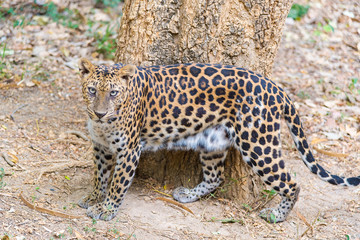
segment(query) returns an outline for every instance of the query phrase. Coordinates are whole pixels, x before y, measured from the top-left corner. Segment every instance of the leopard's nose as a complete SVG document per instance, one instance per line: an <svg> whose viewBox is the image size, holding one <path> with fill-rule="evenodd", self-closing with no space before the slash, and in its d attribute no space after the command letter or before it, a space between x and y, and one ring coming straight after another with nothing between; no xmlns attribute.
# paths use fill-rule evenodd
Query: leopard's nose
<svg viewBox="0 0 360 240"><path fill-rule="evenodd" d="M96 116L100 119L106 115L107 113L108 112L102 113L98 112L94 112Z"/></svg>

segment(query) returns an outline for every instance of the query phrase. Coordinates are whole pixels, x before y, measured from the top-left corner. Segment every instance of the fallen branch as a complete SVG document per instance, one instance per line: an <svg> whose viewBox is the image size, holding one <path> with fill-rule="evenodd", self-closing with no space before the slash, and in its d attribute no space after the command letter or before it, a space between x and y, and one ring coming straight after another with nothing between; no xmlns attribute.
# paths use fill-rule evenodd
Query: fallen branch
<svg viewBox="0 0 360 240"><path fill-rule="evenodd" d="M175 205L185 210L194 215L195 215L191 210L182 204L173 200L162 197L159 197L155 199L160 200L161 200Z"/></svg>
<svg viewBox="0 0 360 240"><path fill-rule="evenodd" d="M21 200L22 200L25 205L34 210L44 213L49 214L51 215L60 217L70 219L75 219L82 218L82 216L76 216L63 213L47 209L39 207L36 206L27 201L22 195L22 191L19 196Z"/></svg>

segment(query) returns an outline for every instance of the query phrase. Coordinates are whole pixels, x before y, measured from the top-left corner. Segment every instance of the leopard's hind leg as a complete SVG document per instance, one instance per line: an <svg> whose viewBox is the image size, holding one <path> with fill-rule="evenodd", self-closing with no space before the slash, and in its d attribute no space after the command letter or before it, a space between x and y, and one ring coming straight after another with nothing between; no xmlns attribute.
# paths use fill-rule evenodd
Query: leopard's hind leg
<svg viewBox="0 0 360 240"><path fill-rule="evenodd" d="M206 195L212 192L223 182L224 162L227 152L228 151L212 152L208 152L202 151L200 154L200 159L202 166L203 177L203 181L194 188L190 189L183 187L176 188L173 193L174 199L182 203L193 202Z"/></svg>
<svg viewBox="0 0 360 240"><path fill-rule="evenodd" d="M236 147L238 148L242 155L243 160L252 168L254 172L260 176L262 180L279 194L282 198L280 203L277 207L265 209L260 212L260 217L272 223L284 221L297 201L300 189L297 183L292 180L291 176L285 167L285 164L282 158L281 153L280 131L275 131L265 137L261 137L254 134L248 134L246 129L243 129L239 136L241 137L241 141L236 141Z"/></svg>

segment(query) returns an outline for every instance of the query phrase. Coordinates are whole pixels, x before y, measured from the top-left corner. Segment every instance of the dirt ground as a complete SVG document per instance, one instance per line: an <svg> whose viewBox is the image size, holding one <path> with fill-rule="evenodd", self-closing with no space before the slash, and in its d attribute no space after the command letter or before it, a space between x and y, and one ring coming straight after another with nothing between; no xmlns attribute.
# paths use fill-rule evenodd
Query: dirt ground
<svg viewBox="0 0 360 240"><path fill-rule="evenodd" d="M267 223L258 217L259 209L248 212L242 203L216 198L210 198L186 205L194 214L157 198L163 196L153 190L171 192L150 180L136 179L126 197L116 218L109 222L95 221L85 216L85 210L75 205L79 199L91 190L91 179L92 167L90 143L87 139L86 112L81 96L77 70L77 59L87 56L96 63L102 62L102 55L95 54L93 40L86 29L72 29L50 21L44 24L38 18L34 24L14 27L14 20L22 16L2 17L0 23L0 43L8 49L0 81L0 155L0 192L0 237L8 235L10 239L210 239L360 239L360 188L346 188L331 185L320 180L308 170L301 161L287 130L283 129L283 155L288 156L286 163L292 174L301 185L300 198L286 222L274 224ZM360 79L360 7L357 0L343 1L316 0L308 3L304 0L298 3L311 5L308 14L298 21L287 19L282 41L275 63L272 79L287 91L295 102L301 115L306 134L316 148L315 156L325 168L336 174L350 176L360 176L360 83L355 79ZM100 9L92 10L79 1L69 7L81 9L83 16L101 19L117 20L109 12ZM80 217L74 220L39 212L26 206L20 197L20 193L32 205ZM265 206L275 206L280 198L276 197ZM2 5L10 8L10 1L5 1Z"/></svg>

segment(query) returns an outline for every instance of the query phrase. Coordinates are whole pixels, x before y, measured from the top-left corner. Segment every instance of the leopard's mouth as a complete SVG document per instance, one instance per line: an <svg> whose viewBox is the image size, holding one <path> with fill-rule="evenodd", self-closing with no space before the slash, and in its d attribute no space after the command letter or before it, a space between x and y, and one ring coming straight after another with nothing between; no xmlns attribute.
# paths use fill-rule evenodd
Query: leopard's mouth
<svg viewBox="0 0 360 240"><path fill-rule="evenodd" d="M93 114L88 114L88 115L91 121L92 120L94 122L99 123L103 123L108 120L103 118L101 119L100 119Z"/></svg>
<svg viewBox="0 0 360 240"><path fill-rule="evenodd" d="M104 118L98 119L100 118L90 116L90 119L95 122L98 123L110 123L117 120L117 117L113 115L109 115L111 116L107 116Z"/></svg>

